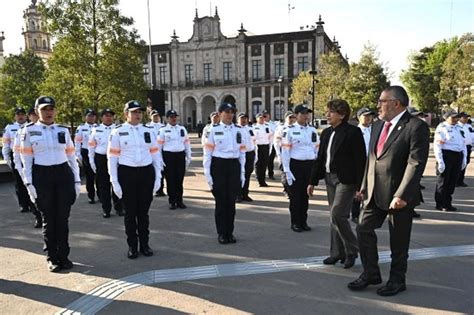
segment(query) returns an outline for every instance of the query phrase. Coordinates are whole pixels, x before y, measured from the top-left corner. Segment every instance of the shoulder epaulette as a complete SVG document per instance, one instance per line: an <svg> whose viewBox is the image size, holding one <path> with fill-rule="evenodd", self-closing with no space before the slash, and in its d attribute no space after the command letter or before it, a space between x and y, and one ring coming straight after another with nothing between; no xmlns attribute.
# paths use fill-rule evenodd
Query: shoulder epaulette
<svg viewBox="0 0 474 315"><path fill-rule="evenodd" d="M154 129L154 127L143 124L143 126L150 129Z"/></svg>
<svg viewBox="0 0 474 315"><path fill-rule="evenodd" d="M240 126L235 124L236 127L241 128L243 127Z"/></svg>
<svg viewBox="0 0 474 315"><path fill-rule="evenodd" d="M295 125L289 125L286 127L291 128L295 127L293 126Z"/></svg>
<svg viewBox="0 0 474 315"><path fill-rule="evenodd" d="M35 124L34 122L31 122L27 124L26 127L31 126Z"/></svg>
<svg viewBox="0 0 474 315"><path fill-rule="evenodd" d="M214 124L211 126L216 127L214 126L219 126L219 124Z"/></svg>
<svg viewBox="0 0 474 315"><path fill-rule="evenodd" d="M115 129L119 128L123 125L121 124L119 124L115 126Z"/></svg>
<svg viewBox="0 0 474 315"><path fill-rule="evenodd" d="M61 127L64 128L69 129L69 127L64 125L58 124L57 127Z"/></svg>

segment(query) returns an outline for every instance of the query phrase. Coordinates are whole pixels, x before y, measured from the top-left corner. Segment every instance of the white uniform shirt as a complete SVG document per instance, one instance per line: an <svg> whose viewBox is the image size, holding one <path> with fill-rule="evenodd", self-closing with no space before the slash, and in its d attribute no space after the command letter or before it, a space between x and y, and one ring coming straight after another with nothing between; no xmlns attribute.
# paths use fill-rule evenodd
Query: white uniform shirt
<svg viewBox="0 0 474 315"><path fill-rule="evenodd" d="M191 159L191 149L190 142L188 134L186 130L183 126L177 124L173 126L169 124L161 128L159 132L158 139L159 149L163 151L174 152L180 152L185 151L187 159Z"/></svg>
<svg viewBox="0 0 474 315"><path fill-rule="evenodd" d="M369 146L370 138L372 126L371 124L369 127L366 127L361 124L360 124L357 126L361 129L365 144L366 152L366 156L368 156Z"/></svg>
<svg viewBox="0 0 474 315"><path fill-rule="evenodd" d="M2 153L4 160L10 160L10 154L13 150L14 142L15 137L17 133L25 124L26 123L20 124L17 122L13 122L15 123L9 124L5 127L5 129L2 140L3 142Z"/></svg>
<svg viewBox="0 0 474 315"><path fill-rule="evenodd" d="M227 125L221 121L219 124L213 125L209 131L208 139L204 147L204 156L203 158L204 174L207 178L211 176L210 170L212 158L213 157L228 159L239 159L241 167L241 173L245 173L246 149L244 131L241 127L234 124Z"/></svg>
<svg viewBox="0 0 474 315"><path fill-rule="evenodd" d="M76 129L75 140L74 138L76 156L81 157L81 152L80 154L81 149L88 149L89 137L91 133L93 128L97 126L96 124L91 124L83 123Z"/></svg>
<svg viewBox="0 0 474 315"><path fill-rule="evenodd" d="M13 147L12 145L13 151L13 161L15 165L15 168L19 173L21 175L23 174L22 167L21 158L20 154L21 150L20 146L21 142L21 138L22 134L24 134L26 124L24 124L16 133L13 142Z"/></svg>
<svg viewBox="0 0 474 315"><path fill-rule="evenodd" d="M91 165L95 165L95 161L94 158L96 153L102 155L106 155L107 153L108 144L111 132L115 127L115 123L108 126L101 124L93 128L90 136L89 137L88 153L89 161Z"/></svg>
<svg viewBox="0 0 474 315"><path fill-rule="evenodd" d="M272 144L273 136L272 130L269 124L268 123L258 124L260 123L256 123L251 127L253 127L253 131L255 136L257 146L258 145L267 145Z"/></svg>
<svg viewBox="0 0 474 315"><path fill-rule="evenodd" d="M312 160L316 159L319 147L320 140L316 130L314 127L309 125L303 126L297 123L289 126L283 134L282 141L281 159L284 172L290 171L290 160L293 159L302 161L307 160Z"/></svg>
<svg viewBox="0 0 474 315"><path fill-rule="evenodd" d="M23 166L23 174L25 183L32 183L32 168L33 164L37 165L46 166L59 165L68 162L73 173L75 182L80 182L79 169L74 152L74 144L71 138L69 130L66 126L56 124L46 125L40 122L27 124L22 132L20 144L20 155Z"/></svg>
<svg viewBox="0 0 474 315"><path fill-rule="evenodd" d="M283 137L283 133L287 130L288 126L289 125L285 122L286 123L281 123L276 127L273 138L273 144L276 150L276 154L280 159L281 151L281 142Z"/></svg>
<svg viewBox="0 0 474 315"><path fill-rule="evenodd" d="M207 140L209 133L210 128L211 130L212 124L207 124L203 129L201 138L201 142L203 146L204 146L207 141Z"/></svg>
<svg viewBox="0 0 474 315"><path fill-rule="evenodd" d="M443 122L436 127L435 134L433 145L433 148L435 157L438 162L444 162L442 152L442 150L448 150L458 152L463 152L464 160L463 165L465 165L466 158L467 154L467 149L465 144L465 140L461 133L461 127L458 125L453 125Z"/></svg>
<svg viewBox="0 0 474 315"><path fill-rule="evenodd" d="M160 129L166 125L160 122L158 123L150 122L146 125L149 127L153 127L155 132L155 135L158 139L159 131Z"/></svg>
<svg viewBox="0 0 474 315"><path fill-rule="evenodd" d="M458 124L460 127L464 137L466 147L468 145L472 145L472 144L474 140L472 137L473 137L474 133L471 132L472 128L473 127L468 124L464 124L460 122L458 122Z"/></svg>
<svg viewBox="0 0 474 315"><path fill-rule="evenodd" d="M153 128L142 125L144 124L133 125L126 123L117 126L112 130L108 144L107 154L108 160L108 166L109 174L111 178L111 182L118 182L118 165L123 165L131 167L143 167L152 164L155 169L155 180L161 178L162 157L159 151L157 140Z"/></svg>

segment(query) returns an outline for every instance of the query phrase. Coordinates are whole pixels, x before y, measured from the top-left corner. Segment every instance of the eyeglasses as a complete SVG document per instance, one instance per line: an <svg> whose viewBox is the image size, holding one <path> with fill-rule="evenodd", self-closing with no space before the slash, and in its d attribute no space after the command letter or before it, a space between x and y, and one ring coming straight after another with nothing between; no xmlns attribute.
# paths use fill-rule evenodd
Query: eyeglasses
<svg viewBox="0 0 474 315"><path fill-rule="evenodd" d="M391 101L395 101L398 99L390 99L382 100L384 99L379 99L378 102L378 104L382 104L387 103Z"/></svg>

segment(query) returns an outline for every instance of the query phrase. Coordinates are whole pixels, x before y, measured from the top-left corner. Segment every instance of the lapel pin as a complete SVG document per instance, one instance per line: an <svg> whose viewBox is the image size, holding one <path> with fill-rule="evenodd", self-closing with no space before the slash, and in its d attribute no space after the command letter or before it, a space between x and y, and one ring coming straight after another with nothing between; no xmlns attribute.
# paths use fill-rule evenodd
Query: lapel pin
<svg viewBox="0 0 474 315"><path fill-rule="evenodd" d="M398 130L398 131L402 129L402 127L400 125L397 130Z"/></svg>

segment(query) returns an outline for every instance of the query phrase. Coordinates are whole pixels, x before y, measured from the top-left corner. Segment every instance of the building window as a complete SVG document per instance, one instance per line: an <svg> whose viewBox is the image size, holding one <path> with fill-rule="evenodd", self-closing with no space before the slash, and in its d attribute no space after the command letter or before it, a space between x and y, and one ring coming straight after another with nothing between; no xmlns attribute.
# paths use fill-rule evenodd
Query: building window
<svg viewBox="0 0 474 315"><path fill-rule="evenodd" d="M297 43L297 53L307 53L308 51L308 42L301 42Z"/></svg>
<svg viewBox="0 0 474 315"><path fill-rule="evenodd" d="M262 88L260 87L252 87L251 92L251 97L254 98L258 98L262 97Z"/></svg>
<svg viewBox="0 0 474 315"><path fill-rule="evenodd" d="M167 61L167 55L164 53L159 53L158 56L158 63L166 63Z"/></svg>
<svg viewBox="0 0 474 315"><path fill-rule="evenodd" d="M186 83L190 83L192 82L193 70L193 65L191 64L186 64L185 67L185 81Z"/></svg>
<svg viewBox="0 0 474 315"><path fill-rule="evenodd" d="M160 66L159 69L159 75L160 85L165 85L166 83L167 67L165 66Z"/></svg>
<svg viewBox="0 0 474 315"><path fill-rule="evenodd" d="M301 71L306 71L308 68L308 57L306 56L302 56L304 57L298 57L298 73L303 72Z"/></svg>
<svg viewBox="0 0 474 315"><path fill-rule="evenodd" d="M251 56L261 56L262 51L261 53L262 48L261 50L261 45L255 45L251 46Z"/></svg>
<svg viewBox="0 0 474 315"><path fill-rule="evenodd" d="M224 82L229 81L231 81L231 77L232 63L230 62L224 62L223 65L223 76Z"/></svg>
<svg viewBox="0 0 474 315"><path fill-rule="evenodd" d="M284 44L282 43L278 43L280 44L274 44L274 49L273 51L274 55L279 55L284 54Z"/></svg>
<svg viewBox="0 0 474 315"><path fill-rule="evenodd" d="M282 58L279 58L274 60L275 70L275 77L283 76L284 70L284 62Z"/></svg>
<svg viewBox="0 0 474 315"><path fill-rule="evenodd" d="M205 63L204 66L204 79L205 83L210 82L212 82L212 64L210 63Z"/></svg>
<svg viewBox="0 0 474 315"><path fill-rule="evenodd" d="M33 47L36 48L38 47L37 39L34 39L33 42Z"/></svg>
<svg viewBox="0 0 474 315"><path fill-rule="evenodd" d="M46 49L47 49L47 45L46 40L43 40L43 48Z"/></svg>
<svg viewBox="0 0 474 315"><path fill-rule="evenodd" d="M252 60L252 77L253 81L259 81L261 80L262 70L262 61L260 60Z"/></svg>
<svg viewBox="0 0 474 315"><path fill-rule="evenodd" d="M275 120L282 120L282 116L284 115L285 111L284 105L284 101L282 100L275 100L274 103L273 116Z"/></svg>
<svg viewBox="0 0 474 315"><path fill-rule="evenodd" d="M252 116L254 117L263 110L262 102L260 101L253 101L252 104Z"/></svg>

